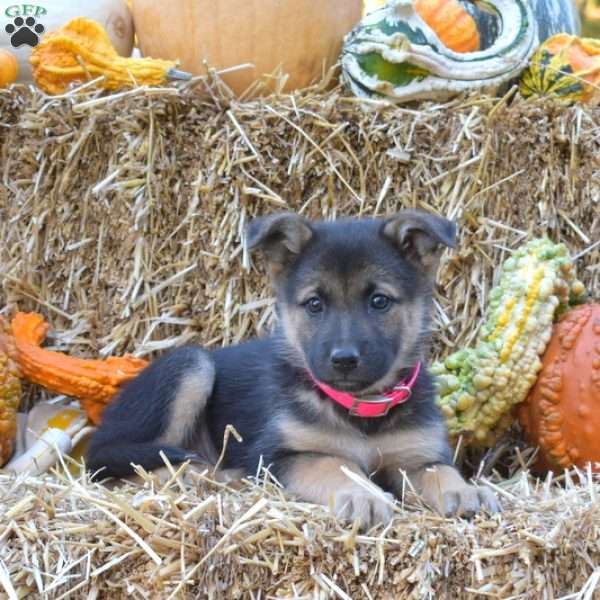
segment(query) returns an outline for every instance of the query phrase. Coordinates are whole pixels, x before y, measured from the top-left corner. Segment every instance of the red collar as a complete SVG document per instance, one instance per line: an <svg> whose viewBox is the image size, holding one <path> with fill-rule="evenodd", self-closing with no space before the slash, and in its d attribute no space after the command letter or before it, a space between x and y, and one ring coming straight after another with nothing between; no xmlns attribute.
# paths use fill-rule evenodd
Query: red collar
<svg viewBox="0 0 600 600"><path fill-rule="evenodd" d="M349 414L353 416L364 417L381 417L386 415L394 407L408 400L411 396L413 387L421 370L421 361L417 362L409 379L401 381L392 388L391 391L379 395L367 396L363 398L357 398L348 393L336 390L324 383L320 382L308 371L311 378L317 387L329 397L336 402L349 410Z"/></svg>

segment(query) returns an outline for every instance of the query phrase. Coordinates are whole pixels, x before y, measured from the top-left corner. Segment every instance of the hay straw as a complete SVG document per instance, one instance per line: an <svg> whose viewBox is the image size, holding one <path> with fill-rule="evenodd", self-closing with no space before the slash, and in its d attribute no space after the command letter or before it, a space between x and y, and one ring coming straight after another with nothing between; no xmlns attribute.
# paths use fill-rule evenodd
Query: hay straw
<svg viewBox="0 0 600 600"><path fill-rule="evenodd" d="M132 352L143 356L191 341L212 345L230 344L265 329L275 319L262 264L252 268L240 245L242 226L254 215L282 209L298 210L311 217L331 218L346 215L387 215L403 207L418 205L460 220L460 248L443 256L436 302L435 357L470 341L476 332L501 260L530 236L546 234L563 241L578 258L578 272L593 295L600 295L600 222L599 109L567 108L547 102L524 103L513 91L500 100L472 97L441 104L370 108L339 93L314 91L240 103L212 87L210 96L196 94L191 83L176 88L137 90L106 96L88 88L55 99L21 86L0 94L2 175L0 190L0 306L45 312L56 331L78 327L78 337L61 340L60 349L86 355Z"/></svg>
<svg viewBox="0 0 600 600"><path fill-rule="evenodd" d="M351 215L388 215L404 207L423 207L460 220L459 249L443 256L437 292L433 356L440 356L474 339L501 261L529 237L547 234L566 243L591 294L600 297L600 109L565 108L546 101L524 103L513 90L499 100L474 96L437 104L390 107L346 97L337 89L314 88L306 92L241 103L212 74L177 87L103 95L87 85L55 98L22 86L0 92L0 309L5 314L17 309L42 311L51 322L50 347L85 356L129 352L147 356L189 341L215 346L233 343L269 328L276 315L262 264L253 266L240 245L243 226L253 216L284 208L322 219ZM142 484L126 483L113 489L90 483L85 475L29 478L0 475L0 585L10 597L74 598L119 597L296 598L598 598L600 551L597 477L588 471L537 481L525 473L536 453L510 438L482 457L457 449L457 458L503 498L508 510L500 517L479 517L471 523L442 519L426 511L407 485L407 496L396 508L392 526L364 533L338 525L325 508L295 502L263 469L239 490L211 480L209 470L187 480L188 466L170 467L166 483L138 468ZM41 398L39 389L29 388L24 406Z"/></svg>
<svg viewBox="0 0 600 600"><path fill-rule="evenodd" d="M422 508L397 505L393 523L361 534L331 519L326 508L297 502L293 497L282 497L280 488L266 474L234 490L207 479L181 485L174 481L157 491L154 477L148 473L141 483L123 482L115 487L91 483L84 473L68 477L62 473L36 478L0 475L0 586L13 597L74 598L102 597L121 598L130 593L151 598L323 597L322 592L341 598L469 598L475 595L497 598L598 598L600 579L599 507L600 477L589 472L571 473L562 484L555 481L544 487L518 469L506 480L487 481L504 495L505 512L498 516L479 515L472 522L441 518ZM31 503L18 503L22 497L33 498Z"/></svg>

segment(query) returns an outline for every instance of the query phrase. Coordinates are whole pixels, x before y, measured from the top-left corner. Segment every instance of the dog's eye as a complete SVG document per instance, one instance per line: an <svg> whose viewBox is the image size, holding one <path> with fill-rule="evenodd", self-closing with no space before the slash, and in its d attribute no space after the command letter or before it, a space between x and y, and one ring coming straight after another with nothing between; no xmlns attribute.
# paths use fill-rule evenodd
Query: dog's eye
<svg viewBox="0 0 600 600"><path fill-rule="evenodd" d="M374 294L370 300L370 304L371 308L380 311L386 310L390 306L391 300L389 297L382 294Z"/></svg>
<svg viewBox="0 0 600 600"><path fill-rule="evenodd" d="M315 314L321 312L323 308L322 302L320 298L315 296L310 298L305 302L305 306L310 313Z"/></svg>

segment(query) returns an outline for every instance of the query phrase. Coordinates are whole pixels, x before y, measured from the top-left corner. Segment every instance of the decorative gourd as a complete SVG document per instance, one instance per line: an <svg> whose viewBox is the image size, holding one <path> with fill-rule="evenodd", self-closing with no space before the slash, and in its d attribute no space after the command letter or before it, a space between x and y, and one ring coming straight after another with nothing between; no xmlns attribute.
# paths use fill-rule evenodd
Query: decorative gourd
<svg viewBox="0 0 600 600"><path fill-rule="evenodd" d="M0 89L8 86L16 81L18 76L18 63L14 54L4 49L0 49Z"/></svg>
<svg viewBox="0 0 600 600"><path fill-rule="evenodd" d="M441 41L450 49L461 53L478 51L480 47L480 38L475 21L457 0L415 0L415 8L423 20L434 30Z"/></svg>
<svg viewBox="0 0 600 600"><path fill-rule="evenodd" d="M462 54L447 49L417 12L411 0L390 0L384 8L366 16L346 38L342 54L343 78L358 97L381 97L395 102L419 99L444 98L459 92L480 88L494 89L519 75L534 50L536 43L536 26L528 0L489 0L484 4L496 12L504 25L500 34L491 47L482 51Z"/></svg>
<svg viewBox="0 0 600 600"><path fill-rule="evenodd" d="M13 452L16 434L17 420L16 415L21 396L20 373L14 358L16 351L14 339L7 322L0 316L0 466L4 465L10 458Z"/></svg>
<svg viewBox="0 0 600 600"><path fill-rule="evenodd" d="M531 443L540 448L540 460L537 468L550 468L556 471L575 465L582 467L589 462L600 462L600 304L580 306L566 313L555 327L548 347L542 361L543 368L536 384L525 402L519 408L519 418Z"/></svg>
<svg viewBox="0 0 600 600"><path fill-rule="evenodd" d="M551 95L566 103L580 102L594 104L600 100L600 40L585 38L580 38L566 34L558 34L543 43L530 60L530 65L523 74L519 86L520 93L526 97L535 97Z"/></svg>
<svg viewBox="0 0 600 600"><path fill-rule="evenodd" d="M46 350L40 347L47 334L48 326L41 315L34 313L17 313L11 323L16 347L16 358L23 377L52 391L77 398L93 423L98 425L102 412L106 405L115 395L122 384L136 376L149 362L132 356L112 357L103 360L89 360L71 357L65 354Z"/></svg>
<svg viewBox="0 0 600 600"><path fill-rule="evenodd" d="M251 66L222 75L224 80L236 94L240 94L257 80L262 80L269 89L275 84L267 77L279 68L288 76L283 90L289 91L304 87L319 79L324 71L336 62L344 35L360 20L362 0L229 0L225 2L212 0L179 0L175 3L161 0L133 0L133 12L136 32L143 55L148 55L181 60L182 69L201 75L207 74L206 64L217 69L229 69L243 64Z"/></svg>
<svg viewBox="0 0 600 600"><path fill-rule="evenodd" d="M585 37L600 38L600 0L578 0L577 3L580 13L582 22L582 35Z"/></svg>
<svg viewBox="0 0 600 600"><path fill-rule="evenodd" d="M97 21L107 32L116 51L122 56L130 56L133 48L134 33L132 16L125 0L36 0L32 3L20 3L13 0L0 0L0 13L3 17L0 39L0 47L15 53L19 63L19 81L31 81L32 71L29 59L33 47L45 33L56 30L73 18L84 17ZM17 47L10 42L15 34ZM35 23L28 25L27 19L33 19ZM4 32L8 25L12 33ZM23 19L23 24L19 26L20 21L16 19Z"/></svg>
<svg viewBox="0 0 600 600"><path fill-rule="evenodd" d="M45 91L52 94L63 93L71 82L83 82L103 76L98 85L106 89L112 90L139 85L161 85L169 79L188 79L189 75L175 69L176 62L147 58L143 59L120 57L112 45L109 37L102 27L94 21L84 18L76 18L58 30L47 35L43 39L32 51L30 61L33 66L33 77L36 84Z"/></svg>
<svg viewBox="0 0 600 600"><path fill-rule="evenodd" d="M458 0L414 0L416 10L421 17L436 34L444 45L457 52L473 52L480 49L480 38L475 21L465 9ZM364 8L364 15L385 5L386 0L366 0Z"/></svg>
<svg viewBox="0 0 600 600"><path fill-rule="evenodd" d="M540 359L551 336L554 316L570 304L584 301L585 291L582 283L575 279L574 267L563 244L555 244L546 239L538 239L531 242L505 261L499 284L490 292L488 309L474 348L463 349L450 355L445 361L434 364L431 370L438 380L438 404L446 417L450 434L454 436L464 435L468 443L472 437L476 443L485 446L493 446L498 435L512 424L512 408L525 399L542 365Z"/></svg>
<svg viewBox="0 0 600 600"><path fill-rule="evenodd" d="M555 34L563 32L577 35L581 35L581 25L577 8L573 0L528 0L536 22L538 45ZM460 0L464 7L475 19L480 36L482 49L492 45L500 31L501 22L486 11L486 3L473 2L469 0Z"/></svg>
<svg viewBox="0 0 600 600"><path fill-rule="evenodd" d="M580 20L577 9L572 0L530 0L537 27L539 44L557 33L567 33L578 35L582 33ZM478 7L476 3L471 0L456 0L463 10L470 14L474 22L480 41L480 46L472 50L489 48L494 42L500 31L501 22L486 10ZM578 0L578 4L582 4L578 10L584 15L584 26L583 35L593 37L600 31L600 0ZM386 4L386 0L364 0L365 9L364 15L375 9L380 8ZM445 4L446 0L414 0L418 13L424 16L419 6L427 2ZM425 17L426 22L437 32L436 23L441 21L440 15L434 15L435 21L431 22ZM457 49L440 37L451 49ZM588 29L595 24L598 30Z"/></svg>

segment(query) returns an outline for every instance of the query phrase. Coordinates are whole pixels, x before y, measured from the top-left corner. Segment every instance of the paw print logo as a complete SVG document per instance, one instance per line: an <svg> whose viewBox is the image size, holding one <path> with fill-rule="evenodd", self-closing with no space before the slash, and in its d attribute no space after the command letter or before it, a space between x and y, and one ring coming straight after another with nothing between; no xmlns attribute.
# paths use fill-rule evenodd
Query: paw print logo
<svg viewBox="0 0 600 600"><path fill-rule="evenodd" d="M10 35L11 44L15 49L25 44L35 48L39 41L39 36L46 30L42 24L36 23L36 19L30 16L25 19L19 16L14 19L13 23L7 24L5 28L6 33Z"/></svg>

